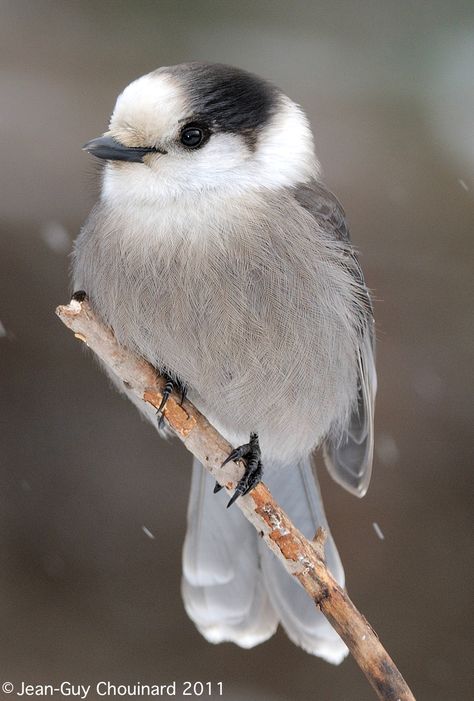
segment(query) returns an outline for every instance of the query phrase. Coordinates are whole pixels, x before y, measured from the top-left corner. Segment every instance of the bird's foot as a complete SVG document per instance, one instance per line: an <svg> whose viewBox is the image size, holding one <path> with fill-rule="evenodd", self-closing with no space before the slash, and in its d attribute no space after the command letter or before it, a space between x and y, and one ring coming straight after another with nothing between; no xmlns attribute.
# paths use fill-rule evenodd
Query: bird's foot
<svg viewBox="0 0 474 701"><path fill-rule="evenodd" d="M87 298L87 293L83 290L76 290L72 295L72 300L79 302L84 302Z"/></svg>
<svg viewBox="0 0 474 701"><path fill-rule="evenodd" d="M234 492L226 507L228 508L235 502L238 497L246 494L252 490L262 479L263 469L261 458L261 454L258 437L257 433L251 433L249 443L244 444L233 450L222 464L221 468L230 461L242 460L245 464L245 471L243 476L238 483ZM214 494L223 488L217 482L214 488Z"/></svg>
<svg viewBox="0 0 474 701"><path fill-rule="evenodd" d="M166 383L162 393L162 399L156 413L158 421L158 426L161 430L164 426L164 410L168 400L173 390L179 391L181 396L180 405L182 405L187 396L187 386L179 379L170 375L165 371L164 371L159 374L166 380Z"/></svg>

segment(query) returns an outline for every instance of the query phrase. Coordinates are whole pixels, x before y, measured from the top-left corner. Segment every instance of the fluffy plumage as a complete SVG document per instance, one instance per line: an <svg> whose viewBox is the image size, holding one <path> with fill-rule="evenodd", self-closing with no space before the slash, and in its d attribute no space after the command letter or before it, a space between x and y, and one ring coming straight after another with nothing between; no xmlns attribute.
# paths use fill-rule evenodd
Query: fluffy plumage
<svg viewBox="0 0 474 701"><path fill-rule="evenodd" d="M235 446L247 441L251 431L259 435L266 478L289 513L310 537L326 521L318 488L309 468L309 455L323 442L329 468L335 479L360 496L368 486L372 458L375 379L371 304L358 263L350 243L342 207L319 181L319 169L307 120L300 108L269 83L232 68L200 64L187 64L154 72L131 84L119 98L111 121L109 134L128 147L155 147L167 152L144 155L143 163L107 162L101 199L93 209L77 241L74 256L74 286L87 291L91 301L121 343L187 384L190 398ZM259 550L257 537L238 512L223 510L220 496L214 496L200 466L195 463L188 516L189 527L185 545L183 591L187 611L209 641L231 640L248 647L269 637L280 619L292 640L308 650L336 663L345 654L344 646L270 555ZM178 139L183 125L201 120L212 136L201 149L186 150ZM329 554L335 574L342 583L344 574L332 540Z"/></svg>

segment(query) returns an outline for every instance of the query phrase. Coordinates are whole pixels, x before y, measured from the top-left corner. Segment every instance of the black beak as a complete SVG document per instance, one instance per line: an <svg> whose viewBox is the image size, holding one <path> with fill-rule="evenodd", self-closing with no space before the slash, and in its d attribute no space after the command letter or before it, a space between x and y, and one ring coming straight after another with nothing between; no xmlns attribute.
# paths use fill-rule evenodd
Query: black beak
<svg viewBox="0 0 474 701"><path fill-rule="evenodd" d="M115 160L142 163L145 155L149 153L167 153L153 147L128 147L115 140L112 136L104 135L87 142L83 147L84 150L99 158L109 160Z"/></svg>

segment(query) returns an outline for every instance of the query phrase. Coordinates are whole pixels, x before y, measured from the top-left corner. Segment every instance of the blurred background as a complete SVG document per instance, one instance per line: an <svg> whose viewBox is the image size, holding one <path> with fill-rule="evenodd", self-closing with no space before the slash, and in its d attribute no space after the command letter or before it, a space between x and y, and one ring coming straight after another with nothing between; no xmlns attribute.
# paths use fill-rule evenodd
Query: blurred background
<svg viewBox="0 0 474 701"><path fill-rule="evenodd" d="M39 683L152 682L223 681L225 701L295 700L362 701L374 696L352 659L335 668L295 648L280 631L271 641L248 652L229 644L214 647L201 638L185 614L180 597L180 565L191 457L177 442L163 442L127 401L115 393L90 356L54 316L55 305L69 301L68 258L72 242L96 197L97 181L91 158L80 150L83 143L105 131L116 96L133 79L157 67L194 59L232 63L270 78L306 109L312 122L326 181L344 203L366 275L377 301L379 390L376 417L376 454L372 486L364 500L355 500L319 470L329 519L344 562L350 595L380 635L419 700L457 701L471 696L469 651L472 596L469 590L470 518L473 466L472 411L472 266L474 195L474 7L471 0L325 2L317 1L89 1L0 1L0 125L2 160L0 171L0 260L1 450L0 681Z"/></svg>

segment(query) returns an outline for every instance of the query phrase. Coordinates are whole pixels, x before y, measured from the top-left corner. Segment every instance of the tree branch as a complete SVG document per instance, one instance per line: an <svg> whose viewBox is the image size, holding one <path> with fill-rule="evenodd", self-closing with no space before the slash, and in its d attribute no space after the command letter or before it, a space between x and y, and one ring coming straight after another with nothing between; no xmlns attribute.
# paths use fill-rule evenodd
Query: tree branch
<svg viewBox="0 0 474 701"><path fill-rule="evenodd" d="M413 695L373 629L328 571L324 558L325 531L319 529L313 542L308 541L295 527L285 513L274 500L265 485L261 483L247 495L238 499L236 503L246 517L260 533L268 546L278 557L290 575L296 577L300 583L344 641L380 699L387 701L415 701ZM149 404L152 412L159 406L165 381L157 375L153 367L118 344L111 331L102 324L87 301L72 300L69 305L57 307L56 314L74 332L75 336L87 344L117 377L121 379L128 394ZM180 406L178 397L173 393L166 405L164 415L169 425L191 453L198 459L217 481L232 491L242 474L242 467L232 462L221 469L221 464L232 448L198 410L187 400Z"/></svg>

